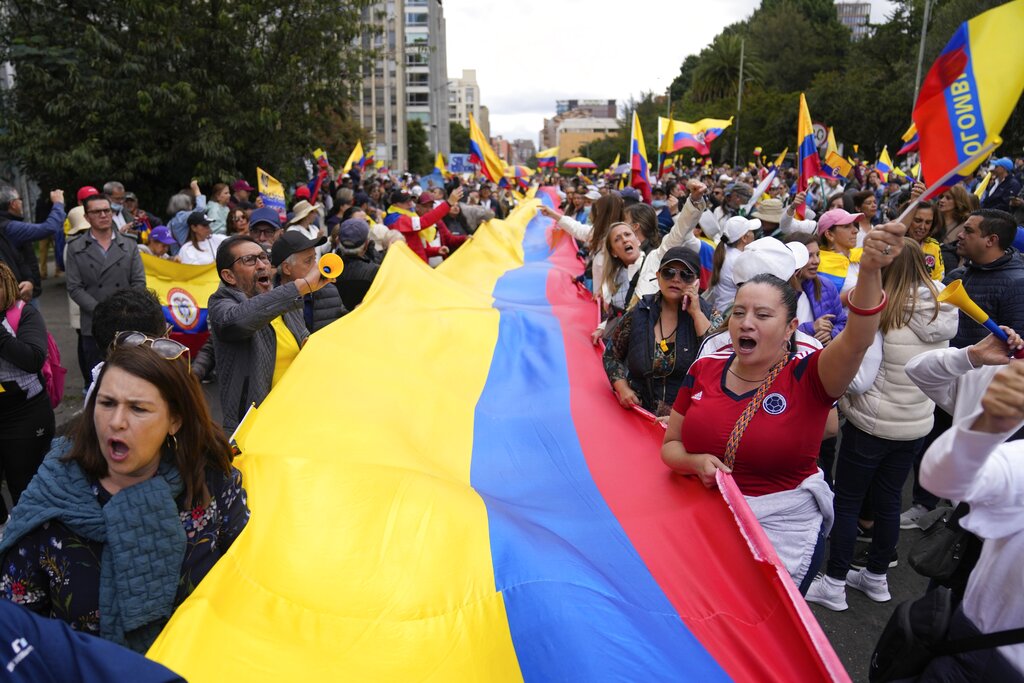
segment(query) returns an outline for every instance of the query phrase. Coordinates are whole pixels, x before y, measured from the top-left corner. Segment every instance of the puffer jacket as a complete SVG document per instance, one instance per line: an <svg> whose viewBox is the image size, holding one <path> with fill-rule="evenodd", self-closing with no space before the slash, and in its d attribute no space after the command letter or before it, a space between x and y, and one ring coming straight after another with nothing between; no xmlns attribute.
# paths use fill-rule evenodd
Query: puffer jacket
<svg viewBox="0 0 1024 683"><path fill-rule="evenodd" d="M980 265L969 262L947 274L945 284L957 279L962 280L964 288L974 302L996 322L1016 330L1024 330L1024 262L1019 252L1011 248L1003 256L988 264ZM989 334L988 330L960 312L959 328L950 345L963 349L979 341Z"/></svg>
<svg viewBox="0 0 1024 683"><path fill-rule="evenodd" d="M306 295L305 300L313 302L310 311L312 320L306 319L307 327L310 333L320 330L347 313L337 288L333 286L325 286L310 295Z"/></svg>
<svg viewBox="0 0 1024 683"><path fill-rule="evenodd" d="M821 286L821 299L816 299L814 295L814 283L808 279L802 283L802 290L808 301L812 312L812 318L816 320L823 315L831 314L835 316L832 320L833 328L832 337L836 336L844 329L847 322L847 313L842 305L838 291L831 281L825 278L818 278ZM800 324L799 330L810 336L814 336L814 321Z"/></svg>
<svg viewBox="0 0 1024 683"><path fill-rule="evenodd" d="M957 329L957 309L949 304L941 304L937 318L931 320L936 304L929 289L921 286L918 291L918 303L907 325L890 331L882 336L882 350L880 364L871 387L861 395L847 393L840 401L841 409L854 426L876 437L899 441L910 441L927 435L932 430L934 404L907 376L905 366L913 357L928 351L945 348ZM872 358L866 357L864 363L870 363ZM941 291L942 285L935 285Z"/></svg>

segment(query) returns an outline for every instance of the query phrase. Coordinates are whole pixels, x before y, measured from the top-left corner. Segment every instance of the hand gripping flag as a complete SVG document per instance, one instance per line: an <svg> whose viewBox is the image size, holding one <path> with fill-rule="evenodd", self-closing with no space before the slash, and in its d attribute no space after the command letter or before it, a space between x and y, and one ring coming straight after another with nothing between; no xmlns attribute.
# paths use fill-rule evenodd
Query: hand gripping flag
<svg viewBox="0 0 1024 683"><path fill-rule="evenodd" d="M553 221L536 213L537 199L526 199L505 221L492 220L434 271L401 244L393 246L359 310L314 334L266 400L243 422L238 459L253 516L244 531L174 615L148 654L194 683L221 681L803 681L848 680L827 641L729 476L708 490L694 477L675 476L659 460L664 429L618 406L590 337L598 311L592 298L581 295L574 279L584 270L571 239L551 241ZM415 328L417 353L392 356L384 362L338 364L338 357L380 358L381 340L401 338ZM337 390L336 401L309 401L311 387ZM397 421L392 410L396 386L410 409ZM558 206L550 187L537 194L547 206Z"/></svg>
<svg viewBox="0 0 1024 683"><path fill-rule="evenodd" d="M925 77L912 115L920 140L920 157L924 179L930 187L955 170L954 177L946 180L943 185L955 183L975 170L986 154L985 148L998 144L1000 132L1014 109L1024 87L1024 42L1019 34L1024 22L1024 0L1013 0L981 14L960 25ZM925 199L936 194L931 191Z"/></svg>
<svg viewBox="0 0 1024 683"><path fill-rule="evenodd" d="M799 103L798 128L798 146L797 150L798 160L798 174L797 189L798 193L807 191L809 179L821 175L820 161L815 141L811 119L804 94L801 92ZM795 208L796 217L803 221L805 214L805 203Z"/></svg>
<svg viewBox="0 0 1024 683"><path fill-rule="evenodd" d="M651 203L651 186L646 151L638 115L634 110L632 122L630 149L631 158L630 163L630 186L639 190L645 203Z"/></svg>
<svg viewBox="0 0 1024 683"><path fill-rule="evenodd" d="M490 181L507 188L508 182L505 176L505 163L492 149L476 122L471 113L469 117L470 127L470 161L480 166L481 171Z"/></svg>

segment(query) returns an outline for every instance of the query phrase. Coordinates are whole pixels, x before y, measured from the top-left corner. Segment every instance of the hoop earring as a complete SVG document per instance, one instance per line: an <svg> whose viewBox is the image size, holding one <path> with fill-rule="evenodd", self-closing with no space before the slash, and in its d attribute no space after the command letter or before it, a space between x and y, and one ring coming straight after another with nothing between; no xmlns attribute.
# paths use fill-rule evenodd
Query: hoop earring
<svg viewBox="0 0 1024 683"><path fill-rule="evenodd" d="M168 434L166 444L172 454L176 454L177 448L177 442L175 434Z"/></svg>

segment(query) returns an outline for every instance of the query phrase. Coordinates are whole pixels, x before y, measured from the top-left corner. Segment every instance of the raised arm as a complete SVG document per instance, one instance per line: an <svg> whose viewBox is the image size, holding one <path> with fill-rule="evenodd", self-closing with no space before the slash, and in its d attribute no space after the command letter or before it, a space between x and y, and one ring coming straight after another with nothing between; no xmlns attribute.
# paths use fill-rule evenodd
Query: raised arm
<svg viewBox="0 0 1024 683"><path fill-rule="evenodd" d="M854 378L867 350L871 345L878 329L882 311L884 307L881 270L898 256L903 247L903 238L906 228L900 223L889 223L872 229L865 240L858 281L854 289L850 290L850 312L845 329L822 351L818 366L819 377L827 393L835 399L841 396Z"/></svg>

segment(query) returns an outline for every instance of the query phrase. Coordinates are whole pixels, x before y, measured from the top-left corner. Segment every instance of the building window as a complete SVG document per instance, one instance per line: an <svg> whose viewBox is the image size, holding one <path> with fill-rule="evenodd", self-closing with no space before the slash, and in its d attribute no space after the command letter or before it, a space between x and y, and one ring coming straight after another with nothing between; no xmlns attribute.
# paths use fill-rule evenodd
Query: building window
<svg viewBox="0 0 1024 683"><path fill-rule="evenodd" d="M407 92L406 94L407 106L429 106L429 93Z"/></svg>
<svg viewBox="0 0 1024 683"><path fill-rule="evenodd" d="M428 127L430 118L429 113L423 112L409 112L407 115L407 121L417 120L424 124L424 127Z"/></svg>
<svg viewBox="0 0 1024 683"><path fill-rule="evenodd" d="M406 26L428 26L428 14L424 12L406 12L405 19Z"/></svg>
<svg viewBox="0 0 1024 683"><path fill-rule="evenodd" d="M429 86L429 73L421 72L407 72L407 86Z"/></svg>
<svg viewBox="0 0 1024 683"><path fill-rule="evenodd" d="M405 53L405 64L408 66L417 66L421 65L425 66L429 65L429 61L428 56L417 51L413 51Z"/></svg>

